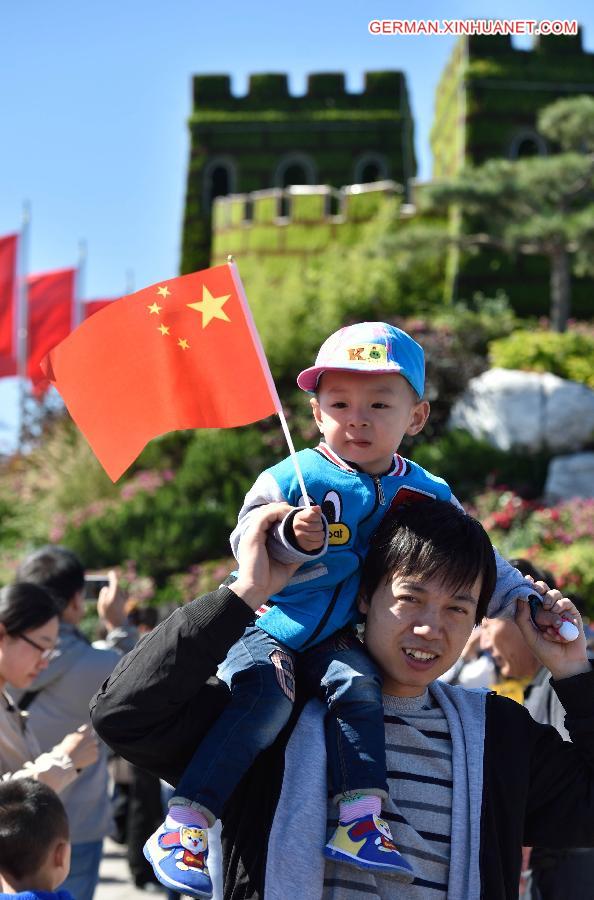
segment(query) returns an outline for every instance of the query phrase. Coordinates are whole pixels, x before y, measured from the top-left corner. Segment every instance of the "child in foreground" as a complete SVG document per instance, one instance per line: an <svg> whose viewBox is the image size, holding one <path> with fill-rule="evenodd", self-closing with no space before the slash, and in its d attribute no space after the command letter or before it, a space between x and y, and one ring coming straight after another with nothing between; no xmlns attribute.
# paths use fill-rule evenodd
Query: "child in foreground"
<svg viewBox="0 0 594 900"><path fill-rule="evenodd" d="M71 849L67 816L63 805L57 794L48 786L41 782L25 778L0 783L0 884L2 892L0 898L27 900L75 900L69 892L57 889L65 880L69 872Z"/></svg>
<svg viewBox="0 0 594 900"><path fill-rule="evenodd" d="M309 394L314 417L323 439L317 447L297 454L312 507L306 507L291 458L263 472L247 495L231 540L236 559L241 556L241 540L254 510L269 502L284 500L294 507L268 540L270 553L281 561L301 566L283 591L231 649L218 674L232 690L230 702L197 749L171 799L166 821L145 844L145 854L162 884L195 897L211 897L212 887L207 866L208 830L221 815L225 804L259 752L270 746L289 719L295 697L296 666L304 688L327 704L326 730L329 788L339 808L339 825L323 851L330 859L411 882L415 871L394 845L389 826L380 816L382 803L388 796L381 678L354 632L360 565L368 550L370 539L392 506L434 498L457 503L447 483L397 453L404 435L416 435L423 429L430 410L424 395L424 356L422 348L404 331L384 323L361 323L340 330L323 343L314 366L301 372L296 383ZM516 570L498 556L498 578L488 615L514 610L517 597L528 598L534 591ZM430 672L439 657L412 645L406 649L407 666Z"/></svg>

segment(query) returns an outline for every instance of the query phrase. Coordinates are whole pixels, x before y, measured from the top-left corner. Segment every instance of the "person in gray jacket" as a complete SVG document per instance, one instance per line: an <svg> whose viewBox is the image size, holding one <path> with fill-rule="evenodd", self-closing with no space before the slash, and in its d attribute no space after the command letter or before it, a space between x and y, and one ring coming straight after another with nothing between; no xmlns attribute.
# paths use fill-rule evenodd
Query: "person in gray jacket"
<svg viewBox="0 0 594 900"><path fill-rule="evenodd" d="M48 545L30 554L20 565L16 578L44 586L54 596L60 611L60 621L57 652L45 671L41 672L27 693L16 699L20 706L28 710L32 727L43 750L51 748L67 733L74 731L89 720L88 704L91 698L100 685L111 673L122 653L133 648L136 638L135 628L125 626L124 602L114 573L110 573L109 586L102 589L98 602L98 611L107 628L107 649L98 649L92 646L78 628L85 612L84 599L85 571L75 554L63 547ZM92 900L98 879L103 840L111 829L112 819L108 784L107 749L100 743L99 759L64 790L61 796L69 818L72 843L72 858L70 874L63 887L79 900Z"/></svg>

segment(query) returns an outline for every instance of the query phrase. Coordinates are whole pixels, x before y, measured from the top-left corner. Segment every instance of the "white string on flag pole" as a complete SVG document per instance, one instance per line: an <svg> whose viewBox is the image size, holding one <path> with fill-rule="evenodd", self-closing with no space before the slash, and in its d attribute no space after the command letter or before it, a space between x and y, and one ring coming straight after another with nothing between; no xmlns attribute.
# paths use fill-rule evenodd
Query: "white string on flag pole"
<svg viewBox="0 0 594 900"><path fill-rule="evenodd" d="M227 261L246 319L271 395L275 404L276 411L279 417L281 425L289 450L301 491L305 507L310 509L311 505L297 456L282 406L263 346L252 315L238 270L232 256L228 256Z"/></svg>

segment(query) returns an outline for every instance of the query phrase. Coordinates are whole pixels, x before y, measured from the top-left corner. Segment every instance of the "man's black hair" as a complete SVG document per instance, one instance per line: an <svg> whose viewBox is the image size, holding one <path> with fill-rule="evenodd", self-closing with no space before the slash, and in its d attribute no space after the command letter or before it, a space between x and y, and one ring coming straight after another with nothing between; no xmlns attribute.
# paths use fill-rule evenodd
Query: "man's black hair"
<svg viewBox="0 0 594 900"><path fill-rule="evenodd" d="M362 570L361 586L368 603L382 580L390 580L396 573L400 576L419 576L427 579L438 578L455 593L473 585L477 578L482 577L476 616L476 624L485 616L496 581L496 563L491 541L479 522L449 502L437 500L425 500L397 506L384 519L374 536Z"/></svg>
<svg viewBox="0 0 594 900"><path fill-rule="evenodd" d="M36 873L45 861L47 853L57 839L69 840L68 819L63 805L57 794L48 785L28 778L0 783L0 871L20 881Z"/></svg>
<svg viewBox="0 0 594 900"><path fill-rule="evenodd" d="M71 600L76 592L84 588L85 576L83 565L73 552L64 547L56 545L46 545L35 551L25 558L18 568L16 580L36 583L47 589L54 597L62 612Z"/></svg>

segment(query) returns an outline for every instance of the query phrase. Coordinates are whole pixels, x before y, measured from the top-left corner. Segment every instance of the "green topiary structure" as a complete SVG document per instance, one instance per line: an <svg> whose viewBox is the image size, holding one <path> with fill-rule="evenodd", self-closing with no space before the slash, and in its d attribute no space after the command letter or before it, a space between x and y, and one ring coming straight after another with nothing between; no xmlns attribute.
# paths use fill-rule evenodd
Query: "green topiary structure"
<svg viewBox="0 0 594 900"><path fill-rule="evenodd" d="M585 94L594 96L594 54L584 51L580 31L576 35L537 37L532 50L513 49L509 36L465 36L457 42L437 88L434 123L431 134L434 179L454 177L465 165L479 165L489 159L500 157L511 159L547 154L558 149L537 132L536 121L538 112L555 100ZM471 297L477 290L491 295L501 288L507 293L515 310L521 315L544 315L548 310L549 279L547 262L540 257L512 259L492 250L485 250L475 256L453 254L451 285L453 296ZM573 313L579 317L592 315L592 283L590 279L573 278ZM459 217L454 227L465 227Z"/></svg>
<svg viewBox="0 0 594 900"><path fill-rule="evenodd" d="M290 95L286 74L252 74L246 97L232 96L229 75L199 75L193 80L193 110L189 121L191 144L182 245L181 273L207 266L210 259L211 209L215 197L283 189L290 185L327 185L336 189L345 184L378 182L389 178L404 185L416 174L412 119L405 77L400 71L367 72L362 93L347 93L342 73L310 74L304 96ZM263 227L285 212L277 207L278 196L267 195L254 204L254 221ZM301 202L295 198L294 206L298 218L308 222L323 215L322 200L309 197ZM264 241L268 236L273 243L279 232L272 227L258 236ZM370 218L365 210L360 217ZM220 227L215 217L215 230Z"/></svg>

